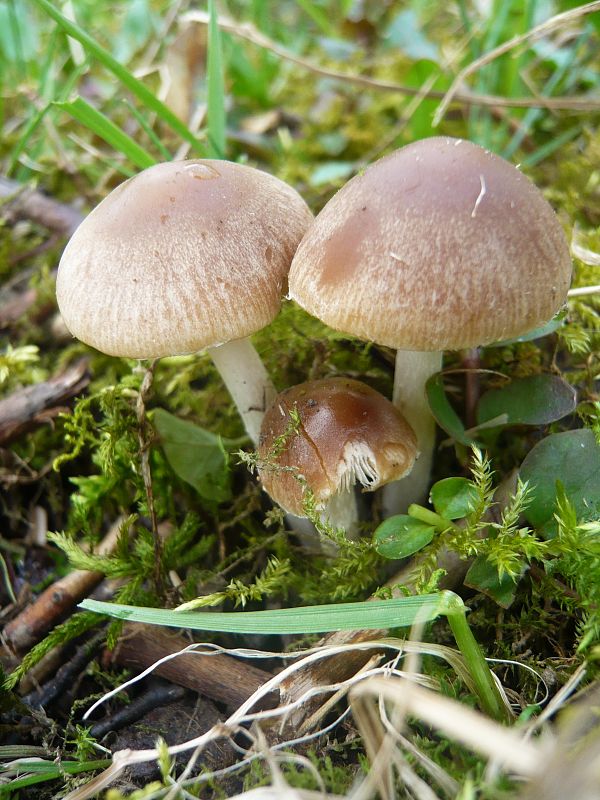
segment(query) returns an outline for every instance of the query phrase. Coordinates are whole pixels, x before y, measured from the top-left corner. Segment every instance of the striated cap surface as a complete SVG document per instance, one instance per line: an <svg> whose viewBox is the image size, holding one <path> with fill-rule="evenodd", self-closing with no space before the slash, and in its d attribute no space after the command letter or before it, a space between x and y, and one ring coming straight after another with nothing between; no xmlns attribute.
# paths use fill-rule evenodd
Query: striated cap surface
<svg viewBox="0 0 600 800"><path fill-rule="evenodd" d="M287 512L303 516L304 483L298 479L299 474L314 494L317 508L322 509L335 494L348 489L358 481L368 492L404 476L411 470L417 454L416 435L396 407L380 393L360 381L342 378L332 378L303 383L281 392L266 413L262 424L258 453L263 464L258 471L265 490ZM296 412L300 424L295 424L292 413Z"/></svg>
<svg viewBox="0 0 600 800"><path fill-rule="evenodd" d="M298 249L289 274L289 296L332 328L398 349L417 350L461 349L517 336L549 320L565 301L571 277L571 262L567 242L554 211L534 184L509 162L468 141L435 136L403 147L372 165L345 185L320 212Z"/></svg>
<svg viewBox="0 0 600 800"><path fill-rule="evenodd" d="M246 336L267 325L278 314L291 259L313 216L297 192L280 180L257 169L220 160L193 160L157 164L121 184L90 213L69 241L59 265L56 290L59 308L72 335L107 354L136 358L150 358L191 352Z"/></svg>

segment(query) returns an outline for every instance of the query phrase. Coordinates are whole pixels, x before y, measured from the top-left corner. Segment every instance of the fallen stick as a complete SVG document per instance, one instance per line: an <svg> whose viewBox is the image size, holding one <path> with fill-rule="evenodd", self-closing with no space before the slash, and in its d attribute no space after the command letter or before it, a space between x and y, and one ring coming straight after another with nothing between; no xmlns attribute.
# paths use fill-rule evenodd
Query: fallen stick
<svg viewBox="0 0 600 800"><path fill-rule="evenodd" d="M83 359L72 367L46 381L29 386L15 392L0 401L0 445L7 444L32 428L53 418L65 411L64 402L80 393L88 384L90 379L87 370L87 361Z"/></svg>
<svg viewBox="0 0 600 800"><path fill-rule="evenodd" d="M236 708L249 698L253 693L273 677L270 673L224 654L204 655L189 653L165 661L155 668L153 673L214 700ZM114 652L110 656L111 663L139 670L146 669L161 659L179 652L191 644L180 635L155 626L128 622ZM280 699L273 692L263 707L275 707Z"/></svg>
<svg viewBox="0 0 600 800"><path fill-rule="evenodd" d="M43 638L46 633L68 615L78 603L98 586L104 578L103 572L75 570L50 585L34 602L30 604L14 619L5 626L3 636L7 643L18 653L24 653ZM114 548L123 520L119 519L111 528L95 551L101 555L109 554Z"/></svg>
<svg viewBox="0 0 600 800"><path fill-rule="evenodd" d="M28 187L3 176L0 176L0 200L4 201L2 205L2 215L9 221L28 219L60 234L71 236L84 218L84 214L73 207L55 200L34 189Z"/></svg>

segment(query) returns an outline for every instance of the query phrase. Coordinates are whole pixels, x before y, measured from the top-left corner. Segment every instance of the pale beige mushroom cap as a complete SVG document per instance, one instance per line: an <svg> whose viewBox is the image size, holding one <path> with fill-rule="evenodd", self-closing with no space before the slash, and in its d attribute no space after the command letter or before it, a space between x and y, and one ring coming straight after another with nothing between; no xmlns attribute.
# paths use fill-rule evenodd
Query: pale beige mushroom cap
<svg viewBox="0 0 600 800"><path fill-rule="evenodd" d="M305 515L303 507L305 484L314 494L317 509L323 509L333 496L359 483L369 492L384 484L402 477L411 470L417 454L415 434L402 415L387 398L362 382L343 378L332 378L303 383L281 392L266 413L262 424L258 452L261 463L259 474L265 490L286 512L301 516ZM293 410L297 413L300 425L294 425Z"/></svg>
<svg viewBox="0 0 600 800"><path fill-rule="evenodd" d="M548 321L564 304L571 277L571 261L565 237L555 213L534 184L509 162L468 141L435 136L409 145L374 163L344 186L319 213L296 253L289 275L289 296L332 328L397 349L434 351L469 347L517 336Z"/></svg>
<svg viewBox="0 0 600 800"><path fill-rule="evenodd" d="M298 244L312 219L311 212L296 191L275 177L253 168L215 159L160 163L121 184L98 205L77 229L62 255L57 278L57 301L67 326L74 336L105 353L124 357L150 358L191 352L246 336L266 326L277 314L286 289L289 266Z"/></svg>

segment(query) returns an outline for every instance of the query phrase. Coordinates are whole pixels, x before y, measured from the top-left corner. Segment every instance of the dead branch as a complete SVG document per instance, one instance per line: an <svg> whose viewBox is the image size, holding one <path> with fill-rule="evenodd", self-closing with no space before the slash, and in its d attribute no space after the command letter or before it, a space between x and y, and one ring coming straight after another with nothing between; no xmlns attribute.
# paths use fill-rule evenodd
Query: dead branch
<svg viewBox="0 0 600 800"><path fill-rule="evenodd" d="M104 578L104 573L84 570L75 570L48 587L34 602L30 604L4 628L3 637L16 652L21 653L28 651L32 646L41 640L46 633L68 615L78 603L89 594ZM109 554L114 549L123 521L121 517L110 529L96 550L99 555Z"/></svg>
<svg viewBox="0 0 600 800"><path fill-rule="evenodd" d="M6 445L34 427L50 420L65 410L63 403L80 393L89 383L90 378L87 372L87 361L83 359L72 367L46 381L18 390L0 401L0 445Z"/></svg>
<svg viewBox="0 0 600 800"><path fill-rule="evenodd" d="M207 655L185 654L164 662L155 669L154 673L182 686L193 690L213 700L224 702L233 707L239 706L272 677L270 673L224 654ZM138 670L147 668L162 658L179 652L191 643L180 635L155 626L129 623L125 627L124 632L111 658L113 663ZM269 707L277 705L279 697L269 696Z"/></svg>

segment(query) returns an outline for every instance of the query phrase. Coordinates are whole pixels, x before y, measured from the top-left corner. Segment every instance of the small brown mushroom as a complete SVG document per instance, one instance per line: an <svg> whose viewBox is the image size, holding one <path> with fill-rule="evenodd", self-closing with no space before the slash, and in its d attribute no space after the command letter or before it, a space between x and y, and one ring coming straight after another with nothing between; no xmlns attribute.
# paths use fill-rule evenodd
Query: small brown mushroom
<svg viewBox="0 0 600 800"><path fill-rule="evenodd" d="M265 490L286 512L304 517L305 488L310 489L314 496L316 509L326 517L334 499L349 492L357 482L367 491L372 491L384 484L406 475L411 469L417 453L415 434L397 408L380 393L360 381L343 378L332 378L303 383L281 392L266 413L261 430L258 452L260 461L259 474ZM330 516L330 523L337 524L338 520Z"/></svg>

